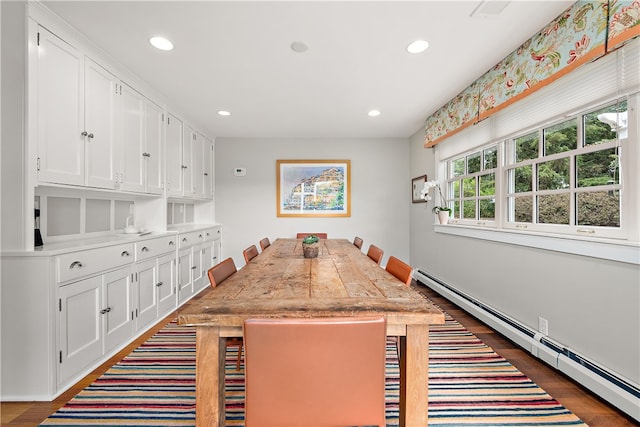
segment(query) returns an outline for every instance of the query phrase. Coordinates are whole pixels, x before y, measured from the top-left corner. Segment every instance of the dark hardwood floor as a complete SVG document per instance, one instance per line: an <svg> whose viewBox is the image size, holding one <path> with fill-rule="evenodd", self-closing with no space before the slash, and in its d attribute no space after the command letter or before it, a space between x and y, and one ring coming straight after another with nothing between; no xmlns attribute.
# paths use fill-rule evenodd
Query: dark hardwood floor
<svg viewBox="0 0 640 427"><path fill-rule="evenodd" d="M503 357L508 360L521 371L591 427L609 427L638 426L639 424L564 375L535 358L452 303L428 288L414 283L415 287ZM2 402L0 408L2 426L13 427L35 427L101 375L109 368L145 341L176 315L171 314L155 327L90 374L52 402Z"/></svg>

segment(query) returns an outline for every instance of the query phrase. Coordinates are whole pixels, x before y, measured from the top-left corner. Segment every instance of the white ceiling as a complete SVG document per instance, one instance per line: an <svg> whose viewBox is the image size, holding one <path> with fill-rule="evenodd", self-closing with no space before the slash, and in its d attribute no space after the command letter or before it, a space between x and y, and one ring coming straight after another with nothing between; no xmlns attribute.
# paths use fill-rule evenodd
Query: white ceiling
<svg viewBox="0 0 640 427"><path fill-rule="evenodd" d="M421 129L426 118L566 9L573 1L460 1L236 1L46 1L42 2L110 55L166 96L170 110L178 111L196 127L211 137L324 137L329 138L368 137L407 137ZM152 35L164 35L173 41L175 48L172 52L157 51L147 42ZM429 40L430 48L422 54L412 55L405 51L406 45L418 38ZM498 3L508 4L499 15L471 14L477 8L481 12ZM304 42L309 48L305 53L295 53L289 46L296 41ZM381 116L371 118L366 113L372 109L381 110ZM217 110L230 110L230 117L218 116Z"/></svg>

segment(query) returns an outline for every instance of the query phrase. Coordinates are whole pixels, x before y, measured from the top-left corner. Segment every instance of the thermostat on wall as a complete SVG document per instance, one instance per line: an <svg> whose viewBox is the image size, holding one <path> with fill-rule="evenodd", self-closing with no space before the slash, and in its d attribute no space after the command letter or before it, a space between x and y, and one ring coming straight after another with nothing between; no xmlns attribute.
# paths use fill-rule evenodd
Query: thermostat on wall
<svg viewBox="0 0 640 427"><path fill-rule="evenodd" d="M234 175L237 176L245 176L246 174L246 168L234 168Z"/></svg>

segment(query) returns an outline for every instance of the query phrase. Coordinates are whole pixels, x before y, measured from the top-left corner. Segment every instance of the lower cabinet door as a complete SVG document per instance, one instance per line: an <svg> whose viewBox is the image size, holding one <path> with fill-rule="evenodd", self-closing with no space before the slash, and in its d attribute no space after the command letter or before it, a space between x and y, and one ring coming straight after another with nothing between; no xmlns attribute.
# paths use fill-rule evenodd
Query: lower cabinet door
<svg viewBox="0 0 640 427"><path fill-rule="evenodd" d="M65 383L88 366L102 355L101 308L102 279L100 275L61 287L59 293L59 373L58 384Z"/></svg>
<svg viewBox="0 0 640 427"><path fill-rule="evenodd" d="M176 282L176 257L174 253L170 253L157 259L158 282L156 284L158 304L158 311L159 317L165 316L171 311L175 309L177 305L177 300L176 291L177 287Z"/></svg>
<svg viewBox="0 0 640 427"><path fill-rule="evenodd" d="M181 303L189 299L193 294L193 285L192 262L192 248L188 248L180 251L178 261L178 294L179 302Z"/></svg>
<svg viewBox="0 0 640 427"><path fill-rule="evenodd" d="M137 311L136 328L138 331L156 320L158 316L158 302L156 286L159 280L157 277L156 259L150 259L136 264L136 272L137 280L134 286Z"/></svg>
<svg viewBox="0 0 640 427"><path fill-rule="evenodd" d="M128 267L110 272L103 275L103 306L100 310L103 316L104 340L104 352L107 352L119 344L125 343L132 337L134 321L133 319L134 313L132 301L132 270L129 265Z"/></svg>

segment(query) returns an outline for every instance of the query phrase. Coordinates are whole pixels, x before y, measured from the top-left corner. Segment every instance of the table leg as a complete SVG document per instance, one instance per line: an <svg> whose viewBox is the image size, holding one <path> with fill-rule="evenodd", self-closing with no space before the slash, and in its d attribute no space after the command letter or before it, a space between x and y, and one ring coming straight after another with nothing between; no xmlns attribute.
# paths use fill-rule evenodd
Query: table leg
<svg viewBox="0 0 640 427"><path fill-rule="evenodd" d="M225 339L220 337L218 327L198 326L196 330L196 427L213 427L225 425L225 396L224 392L225 372L224 368L225 348Z"/></svg>
<svg viewBox="0 0 640 427"><path fill-rule="evenodd" d="M400 337L400 390L399 423L400 427L427 427L428 403L428 376L429 358L428 353L429 325L407 325L406 337Z"/></svg>

